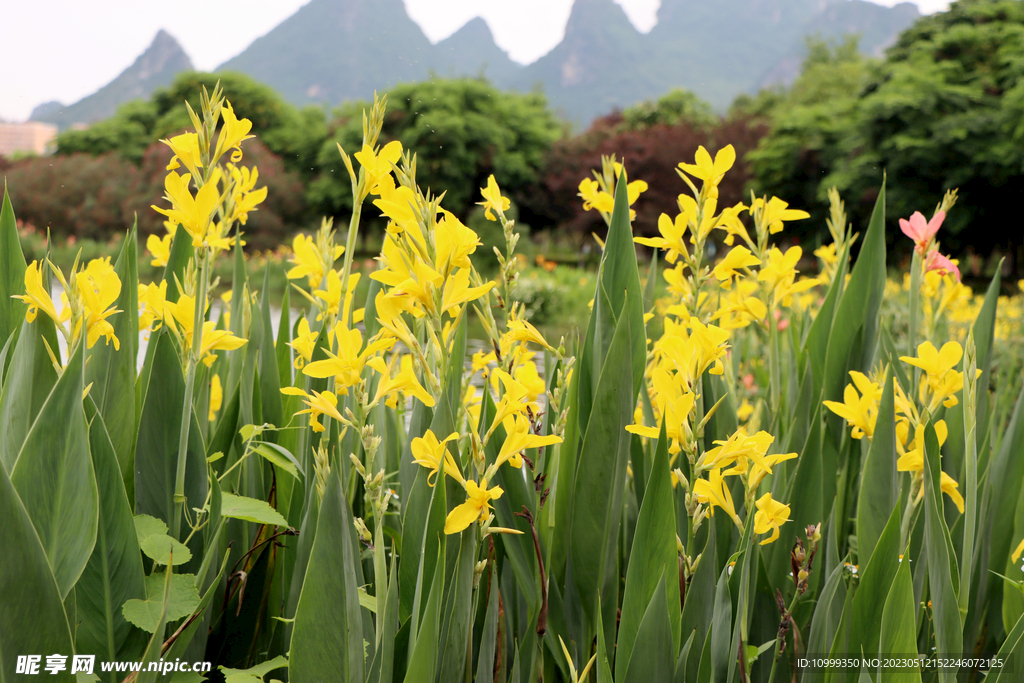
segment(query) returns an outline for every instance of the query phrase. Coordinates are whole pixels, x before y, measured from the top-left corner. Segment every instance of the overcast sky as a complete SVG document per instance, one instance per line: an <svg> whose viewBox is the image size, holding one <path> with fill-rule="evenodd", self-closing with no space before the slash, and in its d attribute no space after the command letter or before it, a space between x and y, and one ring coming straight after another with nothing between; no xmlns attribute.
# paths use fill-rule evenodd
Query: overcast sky
<svg viewBox="0 0 1024 683"><path fill-rule="evenodd" d="M131 64L148 45L159 28L167 29L180 43L198 70L210 70L242 51L309 0L103 0L85 3L80 0L34 0L18 2L10 1L4 9L0 37L0 120L24 121L38 103L55 100L69 104L99 89ZM475 16L484 16L497 42L516 61L528 64L552 49L561 39L573 0L404 0L410 15L434 43L450 35ZM653 28L660 0L616 0L641 32ZM924 14L948 7L948 0L916 0ZM880 4L893 6L898 0L874 0Z"/></svg>

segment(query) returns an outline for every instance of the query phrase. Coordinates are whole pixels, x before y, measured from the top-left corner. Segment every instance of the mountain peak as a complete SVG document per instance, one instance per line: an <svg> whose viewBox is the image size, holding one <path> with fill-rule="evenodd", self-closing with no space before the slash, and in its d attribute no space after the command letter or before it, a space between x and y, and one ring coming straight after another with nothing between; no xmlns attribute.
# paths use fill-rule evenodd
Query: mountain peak
<svg viewBox="0 0 1024 683"><path fill-rule="evenodd" d="M479 16L470 20L449 37L436 44L430 67L439 74L444 76L477 75L482 73L493 82L505 82L523 68L511 60L507 54L495 43L493 35L486 21Z"/></svg>
<svg viewBox="0 0 1024 683"><path fill-rule="evenodd" d="M144 52L139 55L132 64L108 84L96 92L71 105L65 106L59 103L51 102L38 106L32 113L29 119L57 124L61 129L76 124L88 124L112 116L120 105L135 99L148 97L158 88L169 85L178 73L194 70L191 61L178 42L165 29L160 29Z"/></svg>

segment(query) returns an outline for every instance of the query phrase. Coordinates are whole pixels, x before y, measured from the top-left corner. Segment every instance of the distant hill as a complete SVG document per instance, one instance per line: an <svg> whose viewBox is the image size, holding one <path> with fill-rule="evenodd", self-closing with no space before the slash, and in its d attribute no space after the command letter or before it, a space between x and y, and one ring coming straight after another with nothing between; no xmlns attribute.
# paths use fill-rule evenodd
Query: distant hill
<svg viewBox="0 0 1024 683"><path fill-rule="evenodd" d="M862 37L861 50L877 55L920 15L913 4L903 3L890 8L859 0L662 0L656 25L647 35L637 31L615 0L575 0L562 42L528 67L513 62L496 44L487 23L479 16L434 46L408 14L402 0L312 0L217 70L242 72L272 87L293 104L327 103L332 106L351 99L367 99L398 84L431 77L483 76L502 89L529 91L540 85L555 109L576 125L585 125L593 118L683 86L723 111L737 95L778 83L788 83L799 73L807 35L831 38L854 32ZM46 103L36 108L31 120L53 122L64 128L76 123L89 123L112 115L120 103L147 96L193 66L173 37L160 30L150 47L124 72L104 88L75 104Z"/></svg>
<svg viewBox="0 0 1024 683"><path fill-rule="evenodd" d="M148 47L134 62L111 82L96 92L71 105L54 102L46 103L35 107L29 120L53 123L63 130L75 124L89 124L112 116L120 105L131 100L149 97L156 89L169 85L178 73L194 70L191 61L179 44L170 34L161 29Z"/></svg>

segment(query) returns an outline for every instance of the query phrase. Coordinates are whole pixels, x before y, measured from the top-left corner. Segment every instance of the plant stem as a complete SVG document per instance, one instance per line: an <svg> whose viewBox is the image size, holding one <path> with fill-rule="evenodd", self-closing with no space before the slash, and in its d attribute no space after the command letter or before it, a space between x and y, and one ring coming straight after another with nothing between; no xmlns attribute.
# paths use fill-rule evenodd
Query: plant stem
<svg viewBox="0 0 1024 683"><path fill-rule="evenodd" d="M779 351L778 328L777 321L775 317L775 295L773 291L770 301L772 305L768 312L769 332L769 367L770 375L769 388L770 404L773 414L773 420L777 418L780 410L780 391L781 375Z"/></svg>
<svg viewBox="0 0 1024 683"><path fill-rule="evenodd" d="M344 257L344 263L341 284L343 289L342 296L342 306L348 293L348 284L354 253L355 244L360 222L362 202L356 202L354 205L346 240L346 249ZM354 307L354 301L346 318L343 322L348 327L351 322L349 318L352 313L351 308Z"/></svg>
<svg viewBox="0 0 1024 683"><path fill-rule="evenodd" d="M178 537L180 529L182 513L186 502L184 491L186 471L187 448L189 436L196 368L201 350L203 326L206 306L209 250L205 247L200 247L195 254L198 263L197 282L199 288L195 301L191 348L189 353L185 387L180 426L173 501L174 510L171 531L172 537Z"/></svg>

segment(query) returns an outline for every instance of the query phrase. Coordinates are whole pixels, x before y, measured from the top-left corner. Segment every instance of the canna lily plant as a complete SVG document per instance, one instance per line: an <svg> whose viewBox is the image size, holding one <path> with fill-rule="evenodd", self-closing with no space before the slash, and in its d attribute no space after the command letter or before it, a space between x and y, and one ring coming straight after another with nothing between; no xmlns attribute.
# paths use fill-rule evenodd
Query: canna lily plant
<svg viewBox="0 0 1024 683"><path fill-rule="evenodd" d="M0 215L0 538L16 560L1 565L0 617L0 681L17 680L18 656L55 653L143 663L129 681L159 680L148 664L205 660L217 666L208 681L703 681L980 680L1011 681L1015 671L966 652L1019 662L1024 622L1024 585L1016 574L1023 544L1024 398L1013 398L993 341L1011 324L998 317L1000 275L976 298L934 241L956 195L948 195L929 222L918 213L900 225L916 244L907 288L886 284L885 187L868 226L854 234L837 193L830 193L829 242L815 249L822 268L814 275L784 228L810 215L773 196L720 207L718 187L737 161L731 145L679 163L678 213L658 219L658 237L633 237L632 209L648 187L611 156L578 188L585 208L599 211L607 225L589 325L567 343L532 325L517 300L519 235L498 178L488 177L478 203L503 232L505 248L482 254L480 236L417 183L415 154L382 133L387 98L374 98L357 152L339 149L356 200L347 227L294 236L286 291L270 292L270 264L261 282L246 275L243 226L267 195L243 154L254 128L216 89L187 110L194 129L164 140L173 153L160 205L168 231L145 242L164 275L151 284L137 281L138 235L131 229L118 256L75 266L68 277L48 261L25 263L7 196ZM386 234L375 271L362 273L353 259L364 210L384 219ZM870 662L888 653L955 654L955 668L912 664L895 674ZM231 289L218 299L212 265L231 259ZM476 266L496 257L500 275L488 281ZM649 265L639 266L635 244L653 250ZM478 350L469 345L471 324L483 331ZM95 675L106 682L124 678L97 666Z"/></svg>

